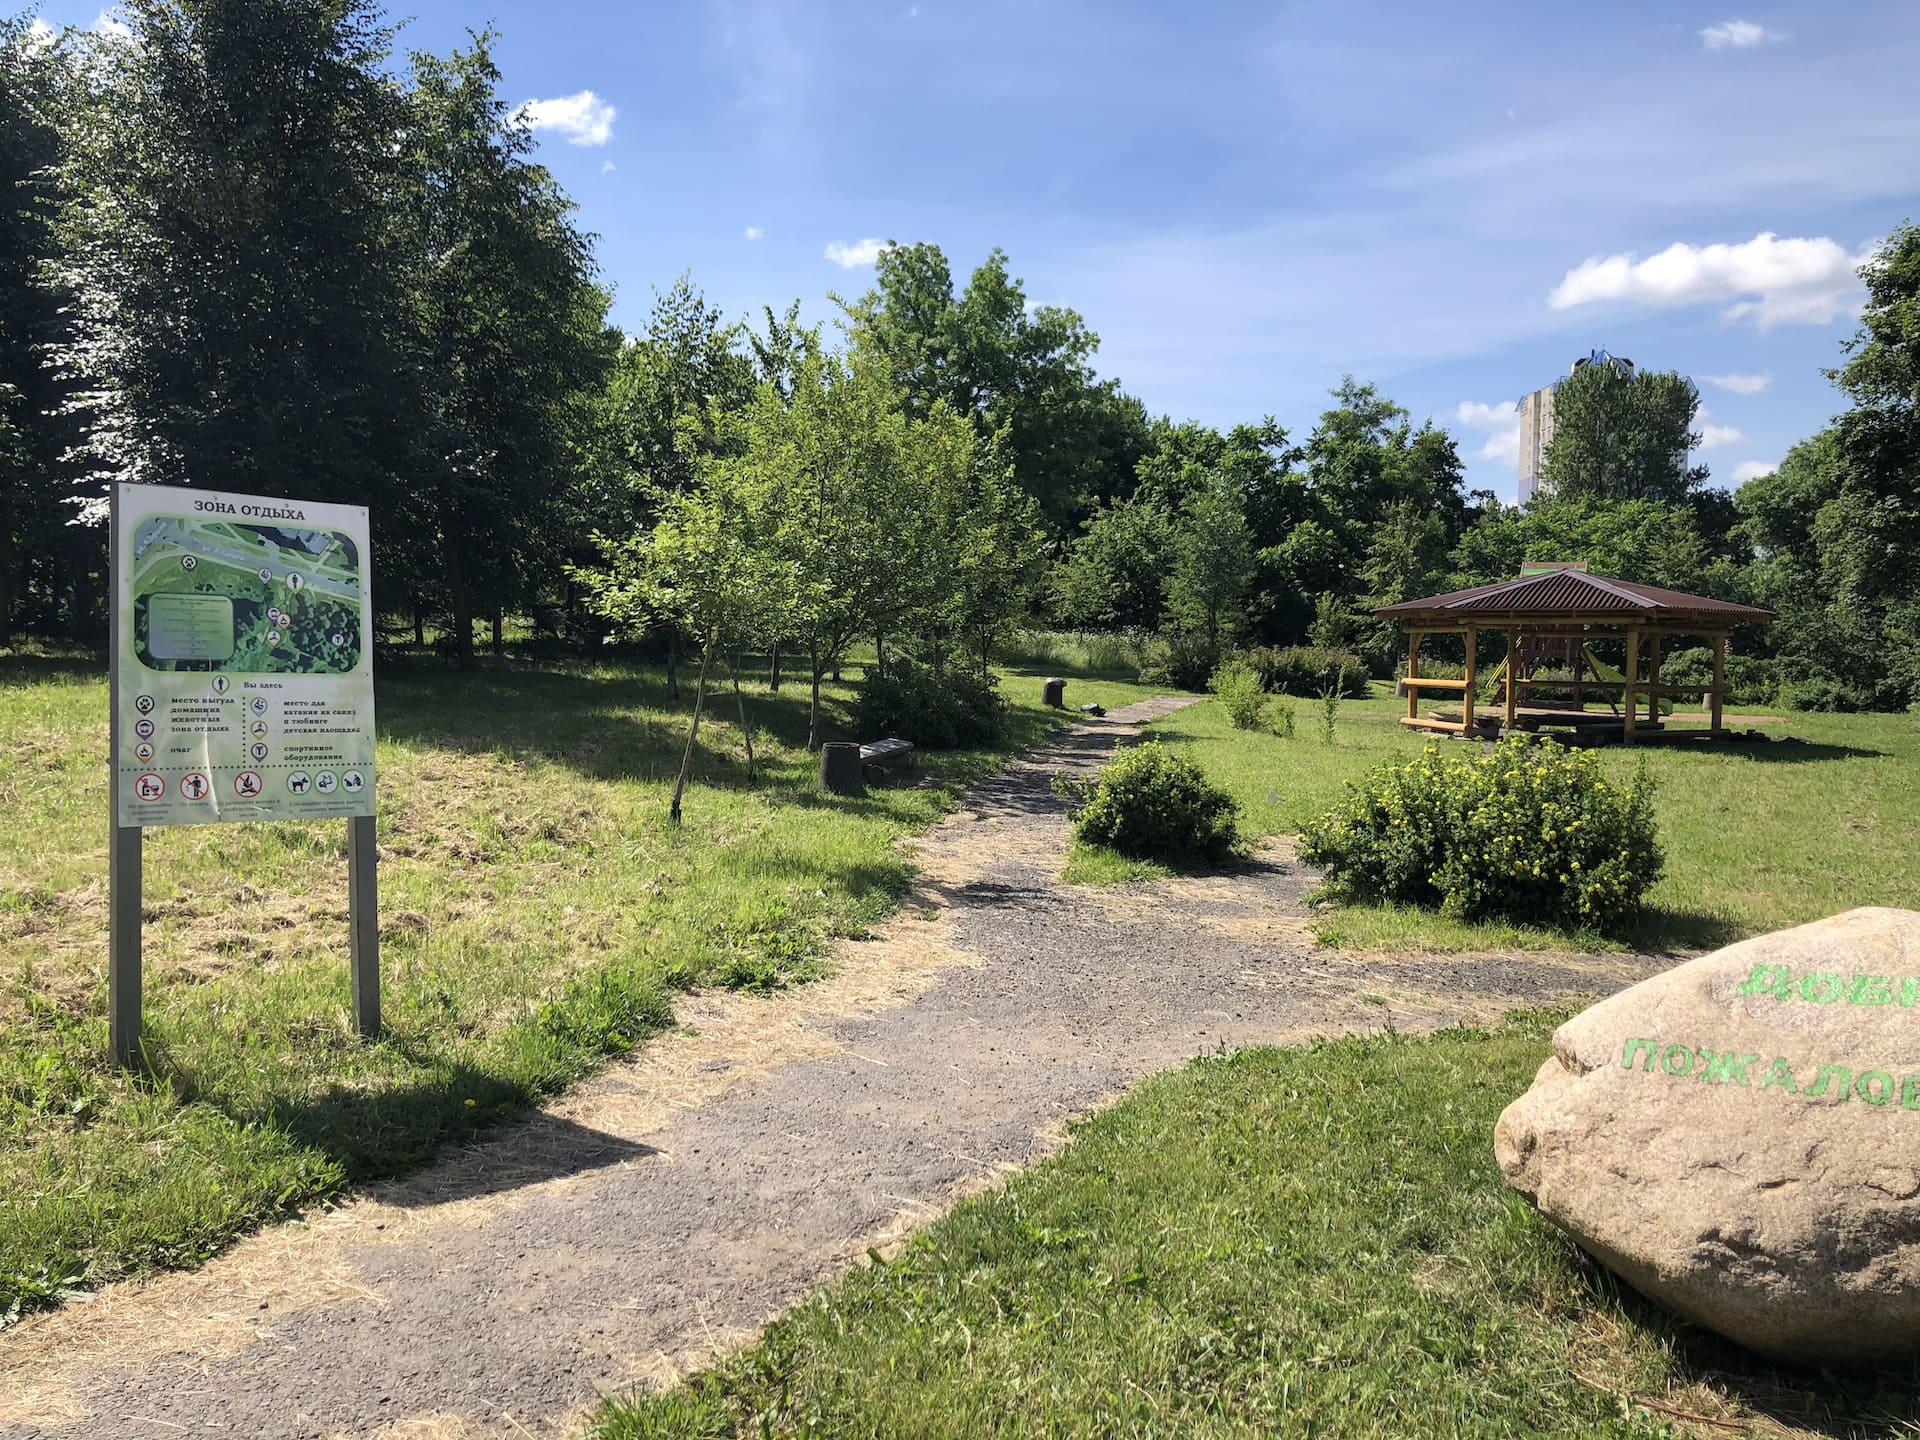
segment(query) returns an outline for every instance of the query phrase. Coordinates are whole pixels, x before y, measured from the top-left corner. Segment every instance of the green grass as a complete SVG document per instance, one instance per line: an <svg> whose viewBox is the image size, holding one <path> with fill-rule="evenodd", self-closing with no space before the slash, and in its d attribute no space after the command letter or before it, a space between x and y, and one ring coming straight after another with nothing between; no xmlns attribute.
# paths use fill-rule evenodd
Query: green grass
<svg viewBox="0 0 1920 1440"><path fill-rule="evenodd" d="M891 1257L858 1270L773 1325L756 1344L670 1393L619 1400L602 1411L599 1440L705 1440L725 1436L1009 1436L1632 1437L1673 1435L1667 1416L1637 1401L1717 1417L1763 1414L1831 1436L1912 1436L1920 1369L1841 1384L1778 1373L1620 1293L1610 1279L1503 1186L1491 1156L1490 1129L1503 1104L1525 1088L1546 1051L1547 1017L1531 1017L1492 1033L1456 1031L1425 1039L1352 1040L1204 1059L1149 1082L1114 1108L1076 1126L1067 1150L952 1212Z"/></svg>
<svg viewBox="0 0 1920 1440"><path fill-rule="evenodd" d="M462 675L425 663L387 665L378 682L382 950L386 1038L366 1046L350 1032L343 825L220 825L150 832L145 855L145 994L152 1077L135 1081L105 1062L106 683L93 669L40 652L0 662L0 1010L0 1319L84 1286L158 1266L191 1266L249 1229L363 1180L398 1173L512 1115L670 1023L674 989L707 982L767 989L816 972L832 937L862 932L892 908L910 873L893 842L935 820L961 787L1001 764L999 752L929 756L927 787L877 788L854 800L823 795L805 749L805 686L747 687L763 765L762 784L748 790L732 693L721 694L702 732L683 828L665 818L691 701L668 703L657 668L501 665ZM1039 706L1040 673L1007 672L1014 747L1034 743L1060 716ZM1120 681L1076 679L1076 699L1122 705L1151 692ZM848 687L831 687L836 733L844 733Z"/></svg>
<svg viewBox="0 0 1920 1440"><path fill-rule="evenodd" d="M1920 717L1909 715L1785 715L1763 743L1599 751L1607 768L1624 776L1643 759L1659 786L1656 804L1667 868L1638 924L1616 936L1455 922L1430 911L1343 904L1327 910L1314 927L1322 943L1343 948L1703 948L1871 903L1920 908ZM1346 782L1381 762L1417 753L1429 741L1398 724L1402 702L1381 697L1341 704L1334 746L1325 745L1303 709L1297 739L1232 729L1217 701L1179 711L1151 726L1154 737L1182 747L1239 800L1249 837L1295 832L1334 803ZM1095 882L1132 879L1121 856L1076 851L1069 877Z"/></svg>

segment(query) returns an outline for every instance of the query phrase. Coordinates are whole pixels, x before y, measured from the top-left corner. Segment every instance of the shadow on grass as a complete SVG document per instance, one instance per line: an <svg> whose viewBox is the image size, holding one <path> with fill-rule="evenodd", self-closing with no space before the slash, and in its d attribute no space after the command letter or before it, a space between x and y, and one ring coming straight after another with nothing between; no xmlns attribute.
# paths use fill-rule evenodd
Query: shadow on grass
<svg viewBox="0 0 1920 1440"><path fill-rule="evenodd" d="M1672 1386L1699 1385L1723 1394L1747 1411L1798 1434L1826 1437L1830 1440L1889 1440L1914 1433L1915 1416L1920 1416L1920 1361L1849 1374L1780 1366L1678 1316L1634 1290L1569 1244L1569 1264L1577 1266L1590 1303L1597 1309L1614 1311L1626 1323L1665 1341L1673 1358ZM1669 1403L1663 1396L1643 1397Z"/></svg>
<svg viewBox="0 0 1920 1440"><path fill-rule="evenodd" d="M22 652L0 655L0 688L63 681L91 681L105 678L105 664L102 659L70 654L47 654Z"/></svg>
<svg viewBox="0 0 1920 1440"><path fill-rule="evenodd" d="M1759 763L1782 764L1813 763L1848 759L1885 758L1887 751L1850 745L1810 741L1792 736L1768 736L1760 739L1721 744L1714 752Z"/></svg>

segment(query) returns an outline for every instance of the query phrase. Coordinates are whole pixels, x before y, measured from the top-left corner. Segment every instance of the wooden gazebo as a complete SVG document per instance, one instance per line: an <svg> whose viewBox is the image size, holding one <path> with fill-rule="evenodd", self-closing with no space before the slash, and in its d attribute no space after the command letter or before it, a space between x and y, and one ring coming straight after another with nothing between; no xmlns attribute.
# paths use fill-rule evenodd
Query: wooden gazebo
<svg viewBox="0 0 1920 1440"><path fill-rule="evenodd" d="M1559 730L1590 743L1722 736L1728 643L1735 625L1771 621L1768 610L1591 574L1577 563L1528 566L1519 579L1383 606L1375 613L1397 622L1409 639L1403 724L1421 729L1492 738L1513 731ZM1660 672L1663 645L1677 636L1695 637L1712 647L1713 664L1711 685L1663 685ZM1498 673L1503 704L1476 712L1478 637L1489 630L1505 636L1507 656ZM1463 679L1420 676L1422 639L1440 634L1462 638L1465 658ZM1677 728L1662 720L1661 701L1674 696L1701 697L1710 719L1707 727ZM1624 643L1624 665L1617 670L1602 662L1591 647L1595 640ZM1423 715L1422 702L1431 694L1450 701L1448 708ZM1535 690L1557 692L1552 702L1530 703ZM1600 697L1607 708L1588 710L1588 695ZM1567 672L1555 677L1537 677L1543 667Z"/></svg>

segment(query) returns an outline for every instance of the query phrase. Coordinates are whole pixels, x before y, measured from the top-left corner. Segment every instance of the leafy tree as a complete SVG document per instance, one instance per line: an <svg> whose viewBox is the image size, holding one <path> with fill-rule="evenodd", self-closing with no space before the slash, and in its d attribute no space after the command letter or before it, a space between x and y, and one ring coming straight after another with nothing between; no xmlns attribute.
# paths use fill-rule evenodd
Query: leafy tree
<svg viewBox="0 0 1920 1440"><path fill-rule="evenodd" d="M1848 361L1831 376L1853 403L1836 423L1838 495L1820 510L1814 527L1828 581L1837 602L1878 633L1874 651L1892 689L1909 703L1920 703L1920 228L1907 222L1888 238L1860 272L1868 292L1860 332L1847 344Z"/></svg>
<svg viewBox="0 0 1920 1440"><path fill-rule="evenodd" d="M1098 630L1152 630L1165 612L1165 580L1172 563L1174 523L1168 507L1157 498L1137 496L1102 506L1085 522L1080 538L1068 548L1054 580L1059 611L1072 625Z"/></svg>
<svg viewBox="0 0 1920 1440"><path fill-rule="evenodd" d="M1058 528L1078 519L1093 498L1123 493L1144 445L1145 412L1111 382L1095 381L1090 362L1099 342L1078 314L1064 308L1028 305L1021 283L1010 275L1005 255L996 248L957 296L949 263L937 245L892 245L880 255L875 288L857 301L843 303L856 347L872 355L904 396L910 415L924 419L939 402L971 421L982 444L997 435L1014 478Z"/></svg>
<svg viewBox="0 0 1920 1440"><path fill-rule="evenodd" d="M373 504L386 520L417 445L415 396L397 332L409 310L395 250L407 98L385 72L390 37L373 0L126 0L119 8L131 34L98 41L91 102L72 130L54 280L73 296L74 334L59 345L62 364L84 382L89 399L86 453L93 479L132 479Z"/></svg>
<svg viewBox="0 0 1920 1440"><path fill-rule="evenodd" d="M1700 438L1693 428L1700 397L1692 381L1674 372L1622 373L1610 365L1580 365L1559 387L1555 397L1553 439L1546 451L1542 488L1567 499L1653 500L1672 504L1687 503L1707 477L1706 467L1689 466L1689 454Z"/></svg>
<svg viewBox="0 0 1920 1440"><path fill-rule="evenodd" d="M1172 546L1173 564L1167 580L1167 615L1177 628L1204 636L1212 649L1239 636L1245 625L1245 601L1255 573L1252 537L1241 507L1241 499L1227 479L1216 477L1194 493L1181 515Z"/></svg>
<svg viewBox="0 0 1920 1440"><path fill-rule="evenodd" d="M570 400L599 379L605 295L593 284L590 245L571 223L572 205L543 168L528 161L532 137L499 97L491 35L482 33L468 50L444 60L418 53L405 153L412 203L406 275L413 308L408 344L420 379L421 420L416 465L422 480L403 508L439 538L438 558L448 594L456 659L471 662L473 596L481 574L497 603L532 560L553 558L542 542L560 512L555 503L576 478Z"/></svg>
<svg viewBox="0 0 1920 1440"><path fill-rule="evenodd" d="M100 531L67 524L76 501L62 457L77 438L68 415L71 392L50 362L47 351L65 335L67 296L45 278L44 266L55 254L55 175L62 156L61 128L79 97L79 82L69 45L48 41L23 18L0 18L0 645L8 644L23 609L35 603L44 628L58 615L60 589L70 588L69 619L76 636L94 636L100 591L89 583L105 567Z"/></svg>

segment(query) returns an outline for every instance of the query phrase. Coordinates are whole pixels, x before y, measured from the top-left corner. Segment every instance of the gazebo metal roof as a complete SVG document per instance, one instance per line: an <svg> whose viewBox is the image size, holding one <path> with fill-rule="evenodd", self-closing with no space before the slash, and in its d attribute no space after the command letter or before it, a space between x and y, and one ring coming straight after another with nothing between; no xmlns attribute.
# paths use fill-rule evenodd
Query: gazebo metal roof
<svg viewBox="0 0 1920 1440"><path fill-rule="evenodd" d="M1650 624L1702 621L1721 627L1743 622L1768 622L1774 615L1769 610L1565 568L1379 607L1375 613L1383 618L1494 626L1529 622L1593 620L1610 624L1639 620Z"/></svg>

